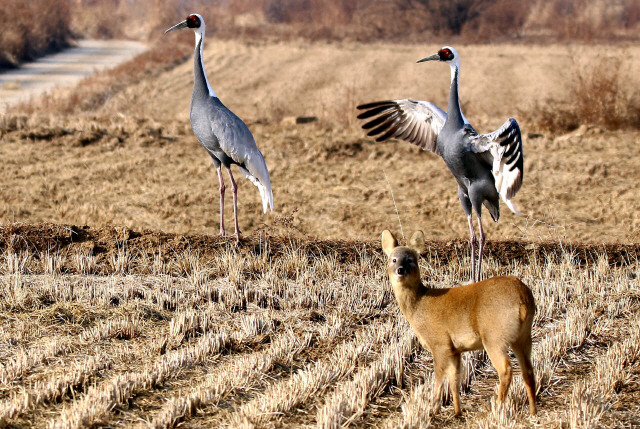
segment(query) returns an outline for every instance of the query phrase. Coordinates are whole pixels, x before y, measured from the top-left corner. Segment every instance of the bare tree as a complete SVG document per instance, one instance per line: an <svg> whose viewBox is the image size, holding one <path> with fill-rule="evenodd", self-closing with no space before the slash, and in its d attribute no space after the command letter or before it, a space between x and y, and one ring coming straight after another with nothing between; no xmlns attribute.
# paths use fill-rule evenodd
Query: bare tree
<svg viewBox="0 0 640 429"><path fill-rule="evenodd" d="M484 10L492 5L497 0L400 0L400 2L411 4L426 9L432 17L432 21L429 26L437 32L448 32L454 35L459 35L466 24L481 16Z"/></svg>

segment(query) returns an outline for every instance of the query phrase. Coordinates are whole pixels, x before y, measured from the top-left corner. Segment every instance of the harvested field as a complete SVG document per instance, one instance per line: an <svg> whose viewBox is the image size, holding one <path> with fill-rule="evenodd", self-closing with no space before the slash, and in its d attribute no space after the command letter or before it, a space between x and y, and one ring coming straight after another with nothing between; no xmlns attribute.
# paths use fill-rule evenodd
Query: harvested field
<svg viewBox="0 0 640 429"><path fill-rule="evenodd" d="M275 212L262 216L259 193L245 178L238 179L240 228L250 236L267 227L273 232L314 238L373 240L381 231L398 225L392 192L404 227L410 231L421 228L430 239L468 238L468 228L457 198L456 184L440 158L404 142L377 143L363 134L355 117L357 104L383 98L418 97L445 107L450 73L444 64L414 64L415 60L435 50L438 46L340 44L291 42L246 44L212 39L206 43L205 58L210 81L223 102L247 121L266 160L274 188ZM109 224L183 234L216 234L219 230L217 178L210 159L194 138L188 119L192 74L191 60L168 71L148 74L141 82L101 96L108 100L94 111L65 115L55 114L56 100L67 97L79 101L92 99L90 88L99 87L104 75L79 87L80 95L62 90L44 98L41 106L48 114L10 112L0 119L0 156L3 161L0 218L4 222L40 223L47 222L99 226ZM499 225L485 220L488 239L567 240L573 242L639 242L638 197L630 185L640 178L638 130L609 131L596 126L586 126L562 135L534 129L519 112L533 112L536 104L564 91L565 66L554 61L559 52L580 61L602 55L598 46L535 46L501 45L499 52L491 45L458 47L463 60L461 95L465 114L481 133L496 129L511 115L519 119L524 136L525 172L523 187L514 200L526 217L515 216L504 207ZM627 46L629 70L640 64L640 50ZM315 123L295 124L296 116L317 116ZM225 218L233 219L230 203Z"/></svg>
<svg viewBox="0 0 640 429"><path fill-rule="evenodd" d="M482 352L465 359L463 418L454 419L450 407L437 417L428 419L425 398L430 390L430 354L418 347L392 296L378 243L304 241L263 235L240 243L206 236L185 236L111 228L97 229L58 225L8 225L1 229L0 293L2 305L0 419L4 425L64 427L103 426L229 426L286 427L291 426L418 427L416 422L430 422L435 427L489 427L512 421L515 427L558 427L587 419L598 426L629 427L640 424L637 397L640 369L640 292L638 246L598 246L573 248L561 243L494 242L486 266L488 275L516 274L531 286L539 306L534 324L534 363L539 384L539 416L528 417L523 384L516 374L506 408L493 409L490 401L498 378ZM421 263L424 279L436 287L453 286L468 277L468 256L463 243L433 242Z"/></svg>

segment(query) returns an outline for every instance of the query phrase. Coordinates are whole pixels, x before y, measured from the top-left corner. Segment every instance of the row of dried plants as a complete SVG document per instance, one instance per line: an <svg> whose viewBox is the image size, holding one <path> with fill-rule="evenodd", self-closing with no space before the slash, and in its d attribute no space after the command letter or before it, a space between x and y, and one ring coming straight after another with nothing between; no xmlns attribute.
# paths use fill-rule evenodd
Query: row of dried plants
<svg viewBox="0 0 640 429"><path fill-rule="evenodd" d="M281 383L269 384L267 374L277 365L289 368L312 343L317 348L319 343L329 346L357 327L358 318L345 319L340 312L333 312L323 317L329 324L317 325L300 340L294 331L288 330L281 336L272 340L269 349L260 353L253 353L240 359L235 359L224 366L220 366L198 384L190 386L187 391L178 391L152 419L152 427L171 427L191 416L197 411L219 401L226 396L266 387L265 391L240 409L232 418L238 427L250 422L265 421L280 412L292 409L297 404L303 404L307 398L330 383L322 383L312 376L300 374ZM343 362L344 348L361 347L370 343L369 339L358 335L354 339L334 350L327 362ZM381 334L380 329L363 331L362 335L370 335L380 339ZM334 379L345 372L338 370L333 373ZM283 390L289 393L287 401L283 402ZM350 358L347 363L350 367L356 362ZM348 352L348 356L357 356L358 352ZM317 368L313 367L314 374L318 374ZM327 371L318 373L327 376Z"/></svg>
<svg viewBox="0 0 640 429"><path fill-rule="evenodd" d="M277 257L265 258L264 253L244 254L228 249L206 259L195 253L178 254L167 265L181 267L170 274L152 272L153 261L147 257L145 274L131 274L109 270L104 276L39 270L37 275L14 270L0 275L1 314L6 321L0 334L4 385L0 400L0 418L5 425L18 425L38 413L42 426L67 427L108 424L120 418L139 425L142 417L154 427L171 427L185 421L211 426L260 426L295 424L341 427L372 419L389 427L417 427L430 421L427 399L431 386L429 353L418 349L412 333L390 295L382 260L376 252L343 261L330 252L310 257L295 243ZM533 289L538 308L534 324L533 358L541 403L540 425L562 422L575 428L582 417L599 425L606 420L610 404L634 382L627 371L639 362L637 322L625 323L638 309L638 260L619 266L608 265L606 254L582 266L572 252L504 266L489 260L487 274L515 274ZM468 409L465 427L510 427L528 425L525 388L517 375L504 407ZM496 382L495 372L482 353L468 355L464 361L463 404L481 404ZM444 264L437 255L429 255L419 263L432 286L452 286L467 278L468 254ZM240 267L232 274L199 277L198 273L228 269L234 257ZM438 417L433 425L444 426L455 423L447 417ZM586 393L574 390L573 377L587 386ZM97 261L97 273L110 261ZM387 408L389 397L399 406ZM18 259L5 252L6 260ZM69 369L62 377L59 369Z"/></svg>
<svg viewBox="0 0 640 429"><path fill-rule="evenodd" d="M331 354L324 359L310 364L296 372L292 377L272 384L252 400L242 405L230 418L232 426L253 425L264 425L277 416L290 412L296 408L309 403L314 398L324 394L332 389L358 368L367 357L379 352L381 348L398 335L398 329L394 319L389 322L362 330L357 334L353 340L340 344L332 350Z"/></svg>

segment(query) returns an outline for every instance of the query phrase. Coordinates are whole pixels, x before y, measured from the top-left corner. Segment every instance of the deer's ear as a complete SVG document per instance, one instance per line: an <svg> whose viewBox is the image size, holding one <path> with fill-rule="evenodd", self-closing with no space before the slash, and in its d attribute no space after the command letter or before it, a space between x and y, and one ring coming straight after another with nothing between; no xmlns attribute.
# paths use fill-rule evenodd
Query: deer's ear
<svg viewBox="0 0 640 429"><path fill-rule="evenodd" d="M424 249L425 245L425 240L423 232L419 230L414 233L409 242L409 247L413 249L419 255L421 254Z"/></svg>
<svg viewBox="0 0 640 429"><path fill-rule="evenodd" d="M384 230L382 234L382 238L381 240L382 244L382 248L384 252L389 257L393 250L398 244L397 240L393 234L388 230Z"/></svg>

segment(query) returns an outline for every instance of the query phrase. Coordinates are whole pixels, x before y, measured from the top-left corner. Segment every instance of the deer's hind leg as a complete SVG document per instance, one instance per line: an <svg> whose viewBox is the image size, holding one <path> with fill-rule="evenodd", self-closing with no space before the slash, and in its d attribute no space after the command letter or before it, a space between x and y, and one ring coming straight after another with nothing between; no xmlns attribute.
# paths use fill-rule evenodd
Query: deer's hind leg
<svg viewBox="0 0 640 429"><path fill-rule="evenodd" d="M511 383L512 375L512 370L511 363L508 356L508 350L506 345L499 344L497 345L485 344L485 348L492 363L498 374L499 378L498 403L502 403L506 398Z"/></svg>
<svg viewBox="0 0 640 429"><path fill-rule="evenodd" d="M531 335L529 334L519 343L513 345L512 349L518 361L527 393L529 406L529 411L531 415L535 415L537 410L536 409L535 399L536 391L536 384L533 366L531 360L531 354L532 344Z"/></svg>

